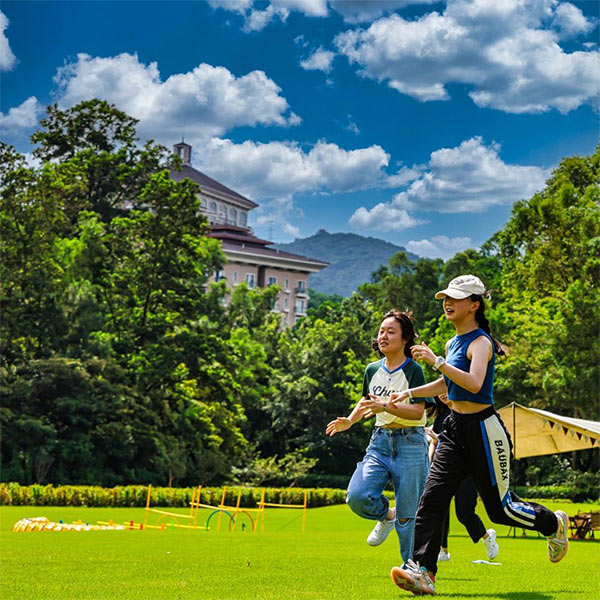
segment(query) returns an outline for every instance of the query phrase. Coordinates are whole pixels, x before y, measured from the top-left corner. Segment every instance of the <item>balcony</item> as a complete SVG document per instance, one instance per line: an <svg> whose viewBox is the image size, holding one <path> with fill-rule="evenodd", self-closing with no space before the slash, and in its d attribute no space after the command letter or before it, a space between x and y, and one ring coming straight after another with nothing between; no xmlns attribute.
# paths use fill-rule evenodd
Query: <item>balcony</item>
<svg viewBox="0 0 600 600"><path fill-rule="evenodd" d="M296 295L296 296L307 297L308 295L308 291L306 287L304 286L297 286L294 291Z"/></svg>

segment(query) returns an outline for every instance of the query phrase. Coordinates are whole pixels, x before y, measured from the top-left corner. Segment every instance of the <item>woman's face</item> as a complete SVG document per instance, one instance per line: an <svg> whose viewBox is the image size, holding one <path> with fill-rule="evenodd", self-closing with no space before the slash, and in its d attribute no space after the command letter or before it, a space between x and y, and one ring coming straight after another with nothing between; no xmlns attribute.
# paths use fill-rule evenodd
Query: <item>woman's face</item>
<svg viewBox="0 0 600 600"><path fill-rule="evenodd" d="M381 352L385 355L395 353L404 349L405 343L406 343L402 336L402 332L400 324L394 317L388 317L382 321L377 338L378 345Z"/></svg>
<svg viewBox="0 0 600 600"><path fill-rule="evenodd" d="M452 322L461 321L471 313L475 313L479 304L468 298L457 300L445 295L443 302L443 308L446 318Z"/></svg>

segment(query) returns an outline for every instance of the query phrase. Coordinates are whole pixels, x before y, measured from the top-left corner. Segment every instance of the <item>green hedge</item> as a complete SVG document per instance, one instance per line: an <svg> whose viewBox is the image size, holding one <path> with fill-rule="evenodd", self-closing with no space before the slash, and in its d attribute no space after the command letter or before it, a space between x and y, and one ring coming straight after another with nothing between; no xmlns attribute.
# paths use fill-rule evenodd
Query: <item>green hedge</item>
<svg viewBox="0 0 600 600"><path fill-rule="evenodd" d="M0 483L0 505L61 506L114 507L146 507L147 486L121 486L113 488L104 488L97 486L66 486L38 485L22 486L17 483ZM304 492L308 492L308 507L317 507L345 503L345 490L336 489L266 488L265 501L270 503L287 504L304 504ZM194 488L177 488L153 487L151 494L151 507L189 507ZM259 504L263 488L226 487L225 505L236 506L239 490L242 490L240 506L246 508L255 508ZM220 505L223 487L206 487L201 490L201 504Z"/></svg>

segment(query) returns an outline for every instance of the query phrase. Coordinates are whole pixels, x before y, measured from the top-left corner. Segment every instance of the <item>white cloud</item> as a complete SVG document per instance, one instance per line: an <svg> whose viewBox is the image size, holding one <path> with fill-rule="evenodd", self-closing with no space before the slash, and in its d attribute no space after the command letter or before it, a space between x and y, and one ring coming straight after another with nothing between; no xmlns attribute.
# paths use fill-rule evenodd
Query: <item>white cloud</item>
<svg viewBox="0 0 600 600"><path fill-rule="evenodd" d="M214 9L220 8L241 14L245 19L244 30L248 32L261 30L277 17L284 23L292 11L297 11L308 17L324 17L328 16L330 8L341 15L347 23L355 23L371 21L385 14L416 4L432 4L439 0L271 0L267 2L254 0L208 0L209 5Z"/></svg>
<svg viewBox="0 0 600 600"><path fill-rule="evenodd" d="M406 245L407 250L423 257L430 258L441 258L445 260L452 257L457 253L473 246L472 241L470 237L458 237L450 238L444 235L434 236L431 240L425 239L417 241L409 241Z"/></svg>
<svg viewBox="0 0 600 600"><path fill-rule="evenodd" d="M350 218L349 222L356 230L394 231L398 231L413 227L428 222L413 217L405 210L394 207L390 204L381 203L369 210L363 207L356 210Z"/></svg>
<svg viewBox="0 0 600 600"><path fill-rule="evenodd" d="M214 9L219 8L239 13L245 17L244 31L260 31L276 17L285 23L291 11L297 11L311 17L325 17L328 13L327 0L271 0L266 4L252 0L208 0L209 5Z"/></svg>
<svg viewBox="0 0 600 600"><path fill-rule="evenodd" d="M369 210L362 206L351 216L350 223L355 226L385 231L402 229L423 223L410 215L407 211L432 211L444 213L483 212L493 206L510 204L520 199L527 198L543 187L550 171L534 166L508 165L498 155L500 148L496 143L486 147L480 137L474 137L453 148L442 148L432 153L426 165L407 170L407 176L418 175L407 189L395 195L391 202L379 204ZM397 220L397 224L390 223Z"/></svg>
<svg viewBox="0 0 600 600"><path fill-rule="evenodd" d="M177 139L183 134L187 137L207 138L213 135L219 135L238 126L277 125L288 126L299 124L300 118L290 111L286 99L280 95L281 89L263 71L255 70L237 78L227 68L201 64L191 71L170 76L163 83L156 62L145 65L134 55L125 53L114 57L103 58L80 54L75 62L59 69L55 78L59 88L58 96L61 107L69 107L83 100L97 97L113 103L120 109L140 120L138 132L141 136L162 139Z"/></svg>
<svg viewBox="0 0 600 600"><path fill-rule="evenodd" d="M554 15L554 25L558 30L561 38L569 38L588 33L595 27L595 21L586 18L579 8L570 3L562 3L556 9Z"/></svg>
<svg viewBox="0 0 600 600"><path fill-rule="evenodd" d="M9 20L4 13L0 11L0 71L9 71L16 65L17 60L10 47L8 39L5 32L9 24Z"/></svg>
<svg viewBox="0 0 600 600"><path fill-rule="evenodd" d="M319 70L328 73L331 71L333 60L335 56L333 52L325 50L321 47L320 47L312 53L308 58L300 62L301 67L306 70Z"/></svg>
<svg viewBox="0 0 600 600"><path fill-rule="evenodd" d="M351 132L356 135L360 134L360 130L356 123L352 119L351 115L348 115L348 123L345 127L345 129Z"/></svg>
<svg viewBox="0 0 600 600"><path fill-rule="evenodd" d="M17 107L10 108L7 114L0 112L0 131L4 133L18 134L37 125L40 113L43 112L43 108L35 97L31 96Z"/></svg>
<svg viewBox="0 0 600 600"><path fill-rule="evenodd" d="M319 141L306 152L298 143L274 141L266 144L250 141L237 144L227 139L213 138L194 154L196 167L243 194L253 199L278 198L291 198L294 194L319 191L328 191L340 193L379 186L386 177L384 170L389 161L389 155L378 145L355 150L345 150L335 144Z"/></svg>
<svg viewBox="0 0 600 600"><path fill-rule="evenodd" d="M409 5L422 4L432 4L439 0L338 0L329 0L329 4L332 9L341 14L346 22L356 23L371 21L385 14L404 8Z"/></svg>
<svg viewBox="0 0 600 600"><path fill-rule="evenodd" d="M422 210L446 213L455 212L483 212L492 206L511 204L519 199L528 198L544 186L550 171L534 166L510 165L502 161L499 155L500 148L496 143L486 147L480 137L474 137L453 148L443 148L432 153L429 161L421 175L405 190L396 195L392 202L393 206L410 210Z"/></svg>
<svg viewBox="0 0 600 600"><path fill-rule="evenodd" d="M446 84L461 83L471 87L470 96L478 106L494 108L513 113L530 113L543 112L554 108L565 114L584 103L597 103L600 84L600 53L596 51L565 52L558 43L561 35L551 27L554 18L563 32L586 32L592 26L576 8L550 0L523 3L518 0L448 0L444 13L431 12L415 20L406 20L397 15L381 18L365 29L353 29L340 34L334 39L338 51L359 67L359 75L387 82L389 86L420 101L449 100Z"/></svg>

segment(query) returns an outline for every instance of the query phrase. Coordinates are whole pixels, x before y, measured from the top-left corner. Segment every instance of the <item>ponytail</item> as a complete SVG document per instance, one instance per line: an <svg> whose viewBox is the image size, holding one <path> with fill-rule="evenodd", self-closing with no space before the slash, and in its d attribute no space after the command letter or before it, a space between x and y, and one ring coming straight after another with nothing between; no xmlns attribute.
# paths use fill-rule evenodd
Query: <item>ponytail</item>
<svg viewBox="0 0 600 600"><path fill-rule="evenodd" d="M496 339L492 336L490 325L485 313L485 305L483 296L477 295L472 295L470 300L480 302L475 315L475 319L480 329L481 329L487 334L488 334L492 341L494 346L494 351L500 356L506 356L506 351L501 342Z"/></svg>

